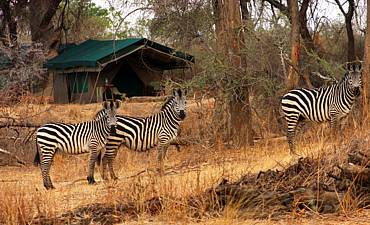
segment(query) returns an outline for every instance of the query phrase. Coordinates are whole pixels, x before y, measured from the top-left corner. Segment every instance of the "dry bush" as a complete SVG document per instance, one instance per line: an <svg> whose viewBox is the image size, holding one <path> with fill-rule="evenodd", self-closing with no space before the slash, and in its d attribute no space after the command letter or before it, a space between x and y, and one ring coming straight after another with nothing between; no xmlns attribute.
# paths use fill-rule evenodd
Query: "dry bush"
<svg viewBox="0 0 370 225"><path fill-rule="evenodd" d="M7 69L6 73L2 73L0 81L0 105L13 105L28 97L32 93L40 92L47 81L47 74L45 68L43 68L43 64L45 61L45 54L42 48L36 45L25 45L14 49L10 48L1 47L1 52L6 54L8 58L10 58L12 65Z"/></svg>

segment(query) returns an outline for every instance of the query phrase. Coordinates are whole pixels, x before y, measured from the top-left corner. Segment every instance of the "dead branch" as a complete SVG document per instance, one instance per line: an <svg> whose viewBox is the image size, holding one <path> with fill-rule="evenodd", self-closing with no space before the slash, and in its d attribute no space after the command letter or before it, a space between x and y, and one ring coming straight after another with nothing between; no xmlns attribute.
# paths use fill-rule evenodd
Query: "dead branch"
<svg viewBox="0 0 370 225"><path fill-rule="evenodd" d="M314 75L315 75L320 78L324 80L333 81L337 82L337 80L335 78L327 77L318 72L314 72L316 71L310 73Z"/></svg>
<svg viewBox="0 0 370 225"><path fill-rule="evenodd" d="M26 163L22 160L20 159L16 156L8 151L5 150L0 148L0 166L9 165L16 165L20 164L24 166Z"/></svg>
<svg viewBox="0 0 370 225"><path fill-rule="evenodd" d="M27 121L20 121L13 118L7 118L7 121L1 121L0 124L0 129L3 128L13 127L30 128L37 128L41 126L41 124L37 124Z"/></svg>

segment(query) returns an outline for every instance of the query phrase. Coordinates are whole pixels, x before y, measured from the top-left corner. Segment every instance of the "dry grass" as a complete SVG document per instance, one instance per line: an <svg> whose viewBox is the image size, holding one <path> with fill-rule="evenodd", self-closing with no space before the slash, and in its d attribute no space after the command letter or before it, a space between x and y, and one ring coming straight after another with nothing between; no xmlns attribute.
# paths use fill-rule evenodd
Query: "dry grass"
<svg viewBox="0 0 370 225"><path fill-rule="evenodd" d="M130 214L119 214L120 218L116 221L128 221L132 224L285 224L366 224L370 220L369 211L355 207L354 200L348 200L348 204L339 215L318 215L309 212L303 213L293 213L285 215L278 219L268 218L261 220L256 220L241 217L234 207L227 207L223 212L197 217L192 216L189 211L193 210L184 197L200 194L209 188L218 185L223 178L233 181L248 173L257 173L262 170L276 168L283 169L294 159L289 155L287 142L283 139L260 140L254 147L245 149L229 149L222 146L215 146L209 143L184 147L180 152L170 149L166 162L166 176L160 177L157 173L153 172L156 168L156 150L148 153L136 153L122 148L116 161L116 172L120 179L116 182L103 182L98 171L96 171L97 185L89 186L86 181L87 167L87 155L75 156L57 155L52 166L51 177L57 189L47 192L43 187L39 168L31 167L0 167L0 223L11 224L22 224L34 221L36 217L53 218L80 207L97 203L118 205L124 203L130 203L134 213ZM0 110L5 115L20 118L29 118L36 123L43 123L49 121L78 122L92 118L100 108L100 104L78 105L40 105L26 104ZM353 139L361 137L369 140L370 126L366 123L363 127L358 127L353 131L343 131L341 140L331 139L319 130L311 130L298 141L298 148L302 155L316 158L327 157L329 151L345 155L337 150L344 143L348 143ZM189 115L183 126L185 135L199 135L201 126L207 125L207 114L201 114L195 103L190 103ZM123 106L119 113L131 115L139 115L143 116L159 110L161 103L130 103ZM163 207L161 211L153 214L145 201L162 196ZM29 159L34 155L35 149L31 145L22 150ZM205 108L209 109L213 102L207 102Z"/></svg>

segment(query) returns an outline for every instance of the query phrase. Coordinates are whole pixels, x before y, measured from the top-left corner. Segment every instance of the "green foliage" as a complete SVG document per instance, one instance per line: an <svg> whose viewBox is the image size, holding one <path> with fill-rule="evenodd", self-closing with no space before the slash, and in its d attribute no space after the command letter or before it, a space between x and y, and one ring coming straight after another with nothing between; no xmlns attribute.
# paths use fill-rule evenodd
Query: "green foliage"
<svg viewBox="0 0 370 225"><path fill-rule="evenodd" d="M64 41L71 43L72 42L79 42L90 38L93 39L97 39L108 38L107 34L108 34L107 30L109 29L111 23L109 17L109 11L96 5L95 3L90 0L69 0L65 8L66 0L64 0L61 4L58 10L56 20L63 23L64 31ZM63 16L63 10L65 11Z"/></svg>
<svg viewBox="0 0 370 225"><path fill-rule="evenodd" d="M150 23L149 31L154 39L159 39L163 42L172 44L177 47L183 48L187 48L194 39L200 36L205 39L210 39L213 34L213 21L211 1L186 1L176 0L168 2L164 4L159 0L150 0L149 4L153 9L154 17Z"/></svg>

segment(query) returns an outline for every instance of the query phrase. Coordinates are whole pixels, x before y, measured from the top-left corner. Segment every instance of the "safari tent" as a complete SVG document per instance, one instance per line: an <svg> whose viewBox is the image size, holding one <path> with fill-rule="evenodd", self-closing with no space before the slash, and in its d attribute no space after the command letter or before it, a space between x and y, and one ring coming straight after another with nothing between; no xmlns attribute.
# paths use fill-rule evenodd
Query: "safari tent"
<svg viewBox="0 0 370 225"><path fill-rule="evenodd" d="M160 89L160 81L162 80L164 71L169 70L190 68L194 62L194 57L190 55L149 40L144 38L131 38L123 40L88 40L80 44L66 46L64 50L57 56L47 61L46 66L53 80L53 95L55 103L68 103L72 102L85 103L101 101L106 83L113 85L116 91L123 94L128 97L137 96L155 96Z"/></svg>

